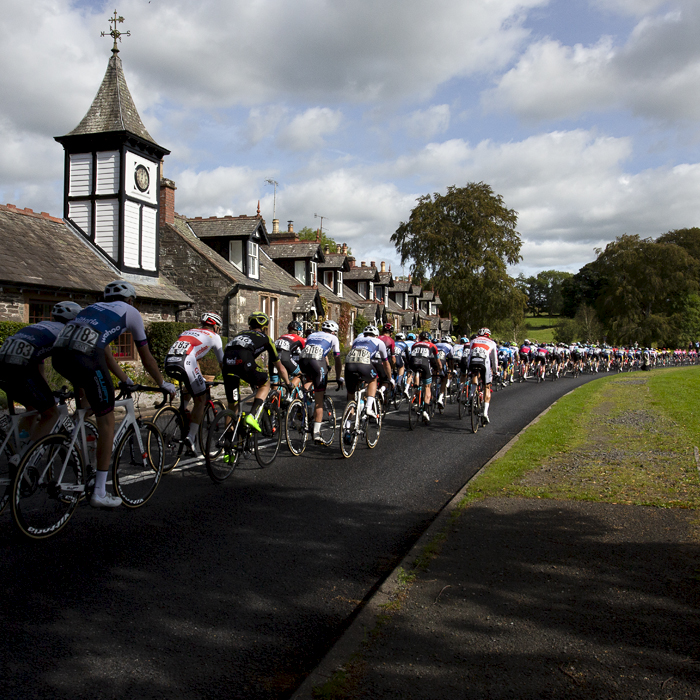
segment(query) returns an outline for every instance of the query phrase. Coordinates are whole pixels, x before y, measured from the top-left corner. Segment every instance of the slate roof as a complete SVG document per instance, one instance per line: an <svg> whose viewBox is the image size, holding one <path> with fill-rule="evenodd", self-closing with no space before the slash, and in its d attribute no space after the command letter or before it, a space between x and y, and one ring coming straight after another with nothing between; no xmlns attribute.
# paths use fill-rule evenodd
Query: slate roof
<svg viewBox="0 0 700 700"><path fill-rule="evenodd" d="M87 113L76 128L71 131L67 136L89 135L113 132L127 132L135 135L153 144L158 145L150 135L143 124L131 96L124 76L121 60L116 52L109 60L107 69L101 85L93 102Z"/></svg>
<svg viewBox="0 0 700 700"><path fill-rule="evenodd" d="M321 313L322 309L318 289L306 287L308 288L297 289L298 299L293 310L294 313L307 313L316 308L317 312Z"/></svg>
<svg viewBox="0 0 700 700"><path fill-rule="evenodd" d="M118 270L105 260L80 233L72 229L63 221L44 213L38 214L29 209L19 209L10 205L0 205L0 283L48 289L100 294L107 283L122 277ZM192 299L162 276L139 284L132 275L125 277L134 284L139 298L157 301L182 303L193 303Z"/></svg>
<svg viewBox="0 0 700 700"><path fill-rule="evenodd" d="M319 283L318 289L320 296L324 298L328 301L332 303L339 304L346 302L345 299L338 296L330 289L323 283Z"/></svg>
<svg viewBox="0 0 700 700"><path fill-rule="evenodd" d="M343 271L347 271L350 269L346 254L328 253L324 253L325 261L318 264L319 270L327 269L334 269Z"/></svg>
<svg viewBox="0 0 700 700"><path fill-rule="evenodd" d="M203 239L211 237L242 237L249 238L254 234L258 227L262 227L263 234L266 240L269 240L267 234L264 223L261 217L241 215L237 217L232 216L201 218L201 217L189 218L186 220L198 238Z"/></svg>
<svg viewBox="0 0 700 700"><path fill-rule="evenodd" d="M379 272L379 284L386 285L390 287L394 287L393 276L391 272Z"/></svg>
<svg viewBox="0 0 700 700"><path fill-rule="evenodd" d="M386 305L388 312L394 314L403 314L405 310L398 305L397 303L390 299L388 299Z"/></svg>
<svg viewBox="0 0 700 700"><path fill-rule="evenodd" d="M277 266L262 251L260 257L260 280L250 279L235 266L215 251L205 242L197 237L192 230L187 219L176 214L174 226L170 226L184 241L234 284L245 288L256 289L263 291L271 291L291 296L297 295L290 287L299 283L296 279Z"/></svg>
<svg viewBox="0 0 700 700"><path fill-rule="evenodd" d="M308 258L312 259L318 254L320 262L324 262L325 258L319 242L302 242L292 243L279 243L263 247L265 251L272 259L295 259Z"/></svg>
<svg viewBox="0 0 700 700"><path fill-rule="evenodd" d="M344 274L344 280L362 280L379 281L379 274L377 268L369 266L364 267L357 267L351 268L348 272Z"/></svg>
<svg viewBox="0 0 700 700"><path fill-rule="evenodd" d="M401 293L409 292L412 286L410 282L406 281L398 280L394 280L392 292L396 292Z"/></svg>
<svg viewBox="0 0 700 700"><path fill-rule="evenodd" d="M364 307L368 303L366 299L363 298L351 289L344 285L343 293L345 301L359 308Z"/></svg>
<svg viewBox="0 0 700 700"><path fill-rule="evenodd" d="M433 301L436 294L432 291L424 291L421 298L421 301L425 300L426 301Z"/></svg>

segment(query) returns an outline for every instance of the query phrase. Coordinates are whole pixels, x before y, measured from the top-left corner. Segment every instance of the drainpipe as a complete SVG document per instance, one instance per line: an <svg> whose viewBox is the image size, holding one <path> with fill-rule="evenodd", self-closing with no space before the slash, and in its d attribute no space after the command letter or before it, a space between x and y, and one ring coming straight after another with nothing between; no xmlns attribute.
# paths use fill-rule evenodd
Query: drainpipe
<svg viewBox="0 0 700 700"><path fill-rule="evenodd" d="M223 302L223 313L226 332L226 337L230 337L231 333L230 324L230 311L229 300L238 293L239 289L239 285L234 284L227 294L225 296Z"/></svg>

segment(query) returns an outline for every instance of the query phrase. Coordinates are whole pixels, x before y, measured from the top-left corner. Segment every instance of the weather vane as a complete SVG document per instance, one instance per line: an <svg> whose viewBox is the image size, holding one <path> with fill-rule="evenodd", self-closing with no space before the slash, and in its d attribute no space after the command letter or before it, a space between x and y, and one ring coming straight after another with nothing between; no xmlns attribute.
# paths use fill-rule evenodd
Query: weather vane
<svg viewBox="0 0 700 700"><path fill-rule="evenodd" d="M109 20L111 26L113 22L113 27L109 33L101 32L101 37L109 36L113 37L114 43L112 51L116 53L120 52L117 46L117 40L121 41L121 36L130 36L130 31L122 32L118 31L117 24L124 22L124 18L118 15L117 11L115 9L113 18Z"/></svg>

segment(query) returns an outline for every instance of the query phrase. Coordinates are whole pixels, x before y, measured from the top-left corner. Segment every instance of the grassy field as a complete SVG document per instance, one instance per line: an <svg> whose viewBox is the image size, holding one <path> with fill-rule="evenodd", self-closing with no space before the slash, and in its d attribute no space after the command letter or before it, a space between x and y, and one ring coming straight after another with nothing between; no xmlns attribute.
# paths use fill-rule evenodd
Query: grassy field
<svg viewBox="0 0 700 700"><path fill-rule="evenodd" d="M551 410L525 432L506 455L493 463L474 480L467 497L468 501L487 496L512 496L559 499L573 499L663 507L700 508L699 472L694 449L700 442L700 366L617 375L588 384L561 399Z"/></svg>
<svg viewBox="0 0 700 700"><path fill-rule="evenodd" d="M538 342L553 342L554 327L561 319L557 316L543 316L536 317L528 315L525 319L525 325L527 329L526 333L528 338Z"/></svg>

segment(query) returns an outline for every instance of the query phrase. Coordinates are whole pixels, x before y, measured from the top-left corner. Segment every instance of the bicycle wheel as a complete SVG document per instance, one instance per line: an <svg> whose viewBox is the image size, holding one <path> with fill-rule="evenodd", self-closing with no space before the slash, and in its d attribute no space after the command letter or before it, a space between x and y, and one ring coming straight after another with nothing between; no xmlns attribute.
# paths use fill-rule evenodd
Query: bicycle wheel
<svg viewBox="0 0 700 700"><path fill-rule="evenodd" d="M159 410L153 418L153 422L157 427L161 433L163 439L164 461L163 473L169 473L180 461L184 448L184 444L185 430L181 415L176 409L170 406L166 406Z"/></svg>
<svg viewBox="0 0 700 700"><path fill-rule="evenodd" d="M463 387L460 387L457 392L457 397L456 397L458 408L458 416L460 420L461 420L466 412L466 406L464 403L465 392Z"/></svg>
<svg viewBox="0 0 700 700"><path fill-rule="evenodd" d="M373 449L376 447L381 432L382 420L382 415L378 414L377 418L373 419L368 417L365 418L365 440L368 448Z"/></svg>
<svg viewBox="0 0 700 700"><path fill-rule="evenodd" d="M198 433L200 450L203 452L207 442L209 429L214 421L217 414L225 408L222 402L217 400L218 401L208 401L206 404L205 409Z"/></svg>
<svg viewBox="0 0 700 700"><path fill-rule="evenodd" d="M340 447L342 455L346 458L351 457L356 448L358 440L358 434L356 428L356 415L357 405L355 401L349 401L344 410L341 421L341 428Z"/></svg>
<svg viewBox="0 0 700 700"><path fill-rule="evenodd" d="M218 413L209 430L205 454L207 472L214 483L220 483L229 478L238 465L242 452L244 437L243 424L238 421L238 412L227 409Z"/></svg>
<svg viewBox="0 0 700 700"><path fill-rule="evenodd" d="M263 409L260 420L261 433L254 432L254 450L256 459L261 466L268 466L274 461L278 453L281 441L282 429L279 409L273 406L265 405Z"/></svg>
<svg viewBox="0 0 700 700"><path fill-rule="evenodd" d="M285 424L285 432L288 446L291 452L296 456L301 455L304 451L308 436L306 424L306 408L303 399L294 399L288 406Z"/></svg>
<svg viewBox="0 0 700 700"><path fill-rule="evenodd" d="M325 395L323 405L323 415L320 434L324 444L328 446L332 444L334 439L337 423L334 405L331 397Z"/></svg>
<svg viewBox="0 0 700 700"><path fill-rule="evenodd" d="M61 434L52 434L37 441L25 454L20 463L12 488L12 511L15 523L24 535L33 539L43 539L56 534L65 526L75 510L84 491L83 478L83 463L79 450L70 447L70 439Z"/></svg>
<svg viewBox="0 0 700 700"><path fill-rule="evenodd" d="M159 430L153 423L142 421L138 426L130 426L120 441L113 458L112 475L115 492L120 497L126 507L136 508L145 504L154 493L160 481L164 462L164 442Z"/></svg>
<svg viewBox="0 0 700 700"><path fill-rule="evenodd" d="M481 406L478 392L475 388L470 400L470 415L472 432L476 433L480 425L481 417L481 412L480 410Z"/></svg>

